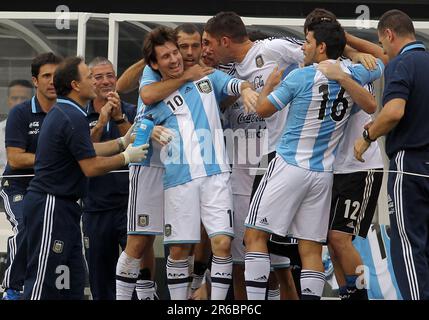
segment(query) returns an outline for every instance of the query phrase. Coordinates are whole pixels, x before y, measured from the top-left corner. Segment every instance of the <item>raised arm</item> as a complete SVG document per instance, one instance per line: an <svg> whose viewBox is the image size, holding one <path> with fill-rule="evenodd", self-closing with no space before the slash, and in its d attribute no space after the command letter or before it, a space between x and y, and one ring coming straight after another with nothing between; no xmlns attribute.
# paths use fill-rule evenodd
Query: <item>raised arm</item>
<svg viewBox="0 0 429 320"><path fill-rule="evenodd" d="M143 58L137 62L126 69L119 79L117 81L116 88L117 92L122 93L128 93L133 90L138 88L140 78L143 70L146 64Z"/></svg>

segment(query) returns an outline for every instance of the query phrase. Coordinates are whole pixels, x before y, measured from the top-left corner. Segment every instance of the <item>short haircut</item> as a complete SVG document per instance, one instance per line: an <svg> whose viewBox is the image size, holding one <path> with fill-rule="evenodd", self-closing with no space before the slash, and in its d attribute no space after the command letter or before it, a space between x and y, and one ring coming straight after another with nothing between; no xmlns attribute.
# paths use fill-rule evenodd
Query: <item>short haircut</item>
<svg viewBox="0 0 429 320"><path fill-rule="evenodd" d="M312 23L308 25L308 32L313 31L317 46L323 42L326 44L326 54L329 59L335 59L339 58L342 54L346 45L346 38L344 30L338 22L323 20L324 21Z"/></svg>
<svg viewBox="0 0 429 320"><path fill-rule="evenodd" d="M205 26L204 30L212 36L218 39L225 36L231 38L232 42L240 43L246 41L248 38L247 30L240 16L233 12L220 12L208 20Z"/></svg>
<svg viewBox="0 0 429 320"><path fill-rule="evenodd" d="M99 56L98 56L91 60L91 61L88 65L89 68L92 68L99 65L111 65L113 68L113 66L112 62L105 57Z"/></svg>
<svg viewBox="0 0 429 320"><path fill-rule="evenodd" d="M65 96L69 94L72 90L71 82L75 80L78 81L80 80L79 65L83 62L83 58L79 57L68 57L58 66L55 72L54 77L54 85L56 92L58 96Z"/></svg>
<svg viewBox="0 0 429 320"><path fill-rule="evenodd" d="M378 24L377 28L379 32L383 32L387 29L391 29L395 34L401 37L411 35L415 36L415 30L411 18L405 13L399 10L395 9L394 10L390 10L384 13L381 17Z"/></svg>
<svg viewBox="0 0 429 320"><path fill-rule="evenodd" d="M56 55L52 52L46 52L48 53L43 53L37 56L32 60L31 67L31 73L33 77L37 78L39 74L40 70L40 69L43 65L50 64L57 64L61 63L63 59L59 56Z"/></svg>
<svg viewBox="0 0 429 320"><path fill-rule="evenodd" d="M326 21L337 22L337 19L335 14L330 11L327 10L322 8L317 8L308 14L304 23L304 33L306 33L310 24L319 23L317 22Z"/></svg>
<svg viewBox="0 0 429 320"><path fill-rule="evenodd" d="M155 48L157 46L161 46L168 42L177 43L177 38L176 34L174 30L168 27L161 26L154 29L146 35L143 45L143 58L146 62L148 64L157 62Z"/></svg>
<svg viewBox="0 0 429 320"><path fill-rule="evenodd" d="M10 88L14 87L15 86L20 86L28 88L33 92L34 87L33 86L31 82L27 80L23 79L15 79L17 80L12 80L8 85L7 93L9 97L10 93Z"/></svg>
<svg viewBox="0 0 429 320"><path fill-rule="evenodd" d="M248 36L251 41L263 40L271 37L270 35L266 33L259 30L254 30L252 31L248 31Z"/></svg>
<svg viewBox="0 0 429 320"><path fill-rule="evenodd" d="M197 33L201 35L201 31L195 24L189 23L183 23L176 27L174 30L176 32L176 36L179 32L182 32L186 34L191 35L195 33Z"/></svg>

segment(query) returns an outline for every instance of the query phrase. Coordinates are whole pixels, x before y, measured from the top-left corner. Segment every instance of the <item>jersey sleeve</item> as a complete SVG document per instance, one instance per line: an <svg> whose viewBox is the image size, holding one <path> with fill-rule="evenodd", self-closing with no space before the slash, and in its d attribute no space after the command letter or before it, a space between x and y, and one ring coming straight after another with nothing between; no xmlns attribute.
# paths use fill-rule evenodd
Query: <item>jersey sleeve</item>
<svg viewBox="0 0 429 320"><path fill-rule="evenodd" d="M383 62L379 59L377 59L377 66L375 69L371 70L366 69L363 65L359 64L352 65L348 67L351 73L352 78L361 84L362 86L366 84L374 81L378 79L382 76L384 68L384 66Z"/></svg>
<svg viewBox="0 0 429 320"><path fill-rule="evenodd" d="M207 77L211 80L217 101L221 101L227 96L240 96L240 86L244 81L232 77L220 71L216 70L211 74ZM198 86L199 81L196 85Z"/></svg>
<svg viewBox="0 0 429 320"><path fill-rule="evenodd" d="M302 50L302 41L292 38L284 37L286 38L279 38L271 40L267 43L266 49L267 54L271 57L272 60L277 61L279 66L302 63L304 58Z"/></svg>
<svg viewBox="0 0 429 320"><path fill-rule="evenodd" d="M155 125L162 125L169 116L173 115L173 114L169 107L163 101L156 104L151 105L146 107L143 114L146 115L151 115L153 119Z"/></svg>
<svg viewBox="0 0 429 320"><path fill-rule="evenodd" d="M410 94L410 90L412 86L412 73L407 67L404 61L400 61L391 67L389 65L386 69L385 81L385 85L383 95L383 105L384 105L391 100L397 98L403 99L407 101Z"/></svg>
<svg viewBox="0 0 429 320"><path fill-rule="evenodd" d="M85 118L76 117L72 120L73 124L69 121L63 130L65 137L66 144L69 150L77 161L81 160L95 157L96 153L94 149L93 144L90 138L90 130L87 122Z"/></svg>
<svg viewBox="0 0 429 320"><path fill-rule="evenodd" d="M146 65L144 69L140 80L139 89L140 90L145 86L153 83L158 82L162 79L161 78L160 74L153 70L150 66Z"/></svg>
<svg viewBox="0 0 429 320"><path fill-rule="evenodd" d="M298 69L291 72L281 83L267 98L274 106L277 110L281 110L287 106L293 99L296 95L298 90L298 86L303 83L302 82L304 79Z"/></svg>
<svg viewBox="0 0 429 320"><path fill-rule="evenodd" d="M15 147L20 148L25 150L27 146L27 142L29 127L28 118L27 120L25 116L23 110L19 107L14 107L10 112L8 116L6 124L5 137L5 147Z"/></svg>

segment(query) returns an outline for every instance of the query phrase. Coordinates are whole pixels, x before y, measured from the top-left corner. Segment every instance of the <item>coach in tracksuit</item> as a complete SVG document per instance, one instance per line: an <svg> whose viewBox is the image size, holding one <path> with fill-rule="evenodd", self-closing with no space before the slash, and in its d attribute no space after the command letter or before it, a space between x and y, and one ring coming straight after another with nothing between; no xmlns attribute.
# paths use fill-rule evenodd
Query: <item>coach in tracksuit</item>
<svg viewBox="0 0 429 320"><path fill-rule="evenodd" d="M383 96L383 109L370 127L364 130L363 137L355 142L355 154L358 160L363 161L362 156L371 142L386 133L386 152L390 160L390 169L388 183L389 214L391 227L391 254L395 274L402 297L408 300L429 299L429 179L425 177L407 174L429 175L429 128L428 124L429 114L429 55L422 42L416 41L414 28L411 19L404 13L398 10L390 10L381 17L378 26L379 40L390 60L385 70L385 88Z"/></svg>
<svg viewBox="0 0 429 320"><path fill-rule="evenodd" d="M88 179L88 194L83 200L83 227L85 254L88 264L91 293L94 300L115 300L116 296L115 284L116 264L119 257L119 247L125 249L127 234L128 176L127 167L124 167L125 173L113 173ZM95 80L97 98L91 101L87 108L87 117L90 125L92 142L97 142L115 139L125 134L131 126L136 114L136 107L121 100L115 91L116 87L116 76L112 63L104 57L98 57L90 62L89 66Z"/></svg>
<svg viewBox="0 0 429 320"><path fill-rule="evenodd" d="M54 75L54 85L58 96L57 101L46 117L40 133L34 168L35 176L31 182L24 200L24 217L26 226L28 247L26 275L24 285L24 298L33 300L46 299L83 299L85 269L82 251L82 240L80 224L82 210L76 201L85 196L87 187L87 177L97 176L122 167L130 162L140 161L145 158L148 146L136 147L129 145L131 129L124 137L102 143L92 143L87 119L86 106L90 100L96 98L94 81L88 66L78 57L71 57L66 59L58 66Z"/></svg>
<svg viewBox="0 0 429 320"><path fill-rule="evenodd" d="M4 173L7 177L2 179L2 188L1 195L4 201L7 218L12 225L13 235L8 240L8 252L7 267L2 285L5 290L4 300L15 300L20 298L23 287L26 267L26 253L25 228L23 214L23 201L28 185L32 178L35 154L40 130L47 113L55 103L57 97L53 83L53 76L56 68L61 59L50 52L41 54L34 58L31 65L32 79L36 89L36 94L31 99L17 105L10 112L7 122L5 140L8 161Z"/></svg>

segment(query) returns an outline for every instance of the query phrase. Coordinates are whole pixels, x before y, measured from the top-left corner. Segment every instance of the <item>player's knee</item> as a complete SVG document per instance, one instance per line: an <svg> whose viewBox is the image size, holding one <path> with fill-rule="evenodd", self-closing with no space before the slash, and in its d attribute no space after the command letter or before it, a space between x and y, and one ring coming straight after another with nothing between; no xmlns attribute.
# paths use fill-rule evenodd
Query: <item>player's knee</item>
<svg viewBox="0 0 429 320"><path fill-rule="evenodd" d="M190 253L191 246L189 245L174 245L169 247L169 255L171 259L176 260L184 260L188 258L188 256Z"/></svg>
<svg viewBox="0 0 429 320"><path fill-rule="evenodd" d="M351 237L347 234L345 234L337 232L330 232L328 238L329 245L330 245L335 253L336 256L346 253L349 249L349 248L352 244L351 241Z"/></svg>
<svg viewBox="0 0 429 320"><path fill-rule="evenodd" d="M126 249L125 250L127 254L135 258L139 259L142 257L146 247L146 242L143 236L128 236L127 241Z"/></svg>
<svg viewBox="0 0 429 320"><path fill-rule="evenodd" d="M246 248L252 247L253 245L258 244L267 243L269 236L269 234L263 231L256 229L250 228L246 228L246 230L244 236L244 241Z"/></svg>
<svg viewBox="0 0 429 320"><path fill-rule="evenodd" d="M211 239L212 247L213 254L219 256L226 256L230 254L231 248L231 239L229 236L225 235L220 235L216 236Z"/></svg>

